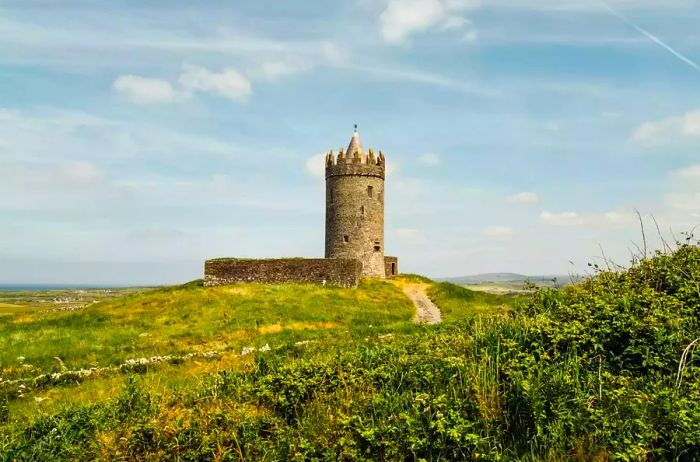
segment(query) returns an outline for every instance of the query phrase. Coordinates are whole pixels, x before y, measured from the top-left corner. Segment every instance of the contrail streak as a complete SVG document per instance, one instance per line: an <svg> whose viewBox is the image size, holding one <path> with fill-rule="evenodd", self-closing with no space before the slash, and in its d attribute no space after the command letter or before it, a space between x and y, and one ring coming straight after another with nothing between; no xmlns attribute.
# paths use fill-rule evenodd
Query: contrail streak
<svg viewBox="0 0 700 462"><path fill-rule="evenodd" d="M680 53L653 34L634 23L605 2L601 1L602 5L615 16L628 25L632 27L640 33L648 38L652 41L665 49L673 55L696 70L700 72L700 67L697 63Z"/></svg>

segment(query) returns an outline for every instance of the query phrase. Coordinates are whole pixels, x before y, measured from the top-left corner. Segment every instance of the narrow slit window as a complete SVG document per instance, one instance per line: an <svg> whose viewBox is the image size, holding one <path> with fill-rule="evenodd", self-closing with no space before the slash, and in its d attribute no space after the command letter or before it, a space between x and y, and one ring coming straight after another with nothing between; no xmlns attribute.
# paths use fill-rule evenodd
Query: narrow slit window
<svg viewBox="0 0 700 462"><path fill-rule="evenodd" d="M374 189L373 186L368 186L367 193L368 191L368 197L373 198L374 193Z"/></svg>
<svg viewBox="0 0 700 462"><path fill-rule="evenodd" d="M375 245L374 248L375 252L377 252L381 251L381 248L380 241L375 241Z"/></svg>
<svg viewBox="0 0 700 462"><path fill-rule="evenodd" d="M361 215L362 216L364 217L365 215L365 207L363 206L362 205L360 209Z"/></svg>
<svg viewBox="0 0 700 462"><path fill-rule="evenodd" d="M395 263L391 263L391 273L392 275L396 275L396 265Z"/></svg>
<svg viewBox="0 0 700 462"><path fill-rule="evenodd" d="M344 235L343 238L343 239L345 243L349 243L350 239L348 235Z"/></svg>

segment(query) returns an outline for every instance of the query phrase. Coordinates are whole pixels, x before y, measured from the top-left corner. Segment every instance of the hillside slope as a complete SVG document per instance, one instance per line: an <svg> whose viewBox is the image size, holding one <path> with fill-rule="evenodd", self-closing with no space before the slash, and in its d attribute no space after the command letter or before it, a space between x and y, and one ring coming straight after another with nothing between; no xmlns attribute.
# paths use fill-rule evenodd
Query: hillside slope
<svg viewBox="0 0 700 462"><path fill-rule="evenodd" d="M375 329L399 327L410 322L414 308L400 290L390 284L366 280L358 290L303 285L266 285L244 284L227 287L204 288L197 283L146 292L98 303L77 311L13 310L15 314L0 325L0 363L3 380L14 379L59 371L63 366L73 370L98 366L116 366L131 358L227 350L236 351L256 343L263 345L272 339L286 336L310 338L325 330L348 330L367 331L371 325ZM23 358L20 365L16 358Z"/></svg>
<svg viewBox="0 0 700 462"><path fill-rule="evenodd" d="M41 383L23 398L6 390L0 409L0 452L3 460L86 460L99 459L178 460L665 460L692 461L700 454L700 367L689 348L700 332L700 249L683 245L675 253L644 260L626 272L600 272L596 278L562 290L540 290L522 303L492 311L475 309L476 295L455 286L432 285L428 293L453 319L436 327L414 326L408 321L413 310L394 284L375 282L345 296L381 313L382 302L373 299L375 289L406 310L397 318L378 313L371 326L352 309L332 319L321 309L286 321L281 305L262 303L261 293L239 325L264 339L227 357L212 356L129 368L111 376L67 383ZM293 337L306 331L285 330L268 333L255 324L257 308L281 319L280 324L299 322L333 322L339 324L314 338ZM199 339L209 326L219 332L214 321L192 325ZM207 289L179 288L172 292L194 290L199 301L207 300ZM151 294L163 302L170 298L168 290ZM49 407L57 395L69 406ZM197 317L207 315L194 306L187 304ZM297 296L316 289L308 288L298 288ZM253 290L294 290L258 287ZM159 327L176 330L164 321ZM162 338L178 340L174 333ZM483 303L498 305L494 298Z"/></svg>

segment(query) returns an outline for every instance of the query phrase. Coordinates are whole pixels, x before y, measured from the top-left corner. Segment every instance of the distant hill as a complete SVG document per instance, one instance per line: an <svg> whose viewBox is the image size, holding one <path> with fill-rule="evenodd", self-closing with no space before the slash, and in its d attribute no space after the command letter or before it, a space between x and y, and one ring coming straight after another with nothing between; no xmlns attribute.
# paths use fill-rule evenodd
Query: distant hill
<svg viewBox="0 0 700 462"><path fill-rule="evenodd" d="M505 272L501 273L488 273L448 278L438 278L437 281L449 282L462 285L469 284L492 283L517 282L530 280L534 282L541 281L550 281L556 278L560 281L569 281L570 277L567 275L525 275L517 273L512 273Z"/></svg>

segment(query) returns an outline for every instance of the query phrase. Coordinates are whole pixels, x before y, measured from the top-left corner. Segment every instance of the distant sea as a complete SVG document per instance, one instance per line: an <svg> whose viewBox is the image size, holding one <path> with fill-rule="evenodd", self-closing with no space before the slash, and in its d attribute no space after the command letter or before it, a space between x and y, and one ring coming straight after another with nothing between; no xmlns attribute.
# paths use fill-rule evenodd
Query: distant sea
<svg viewBox="0 0 700 462"><path fill-rule="evenodd" d="M115 287L92 285L68 284L0 284L0 292L23 291L32 291L55 290L82 289L92 289L115 288Z"/></svg>

